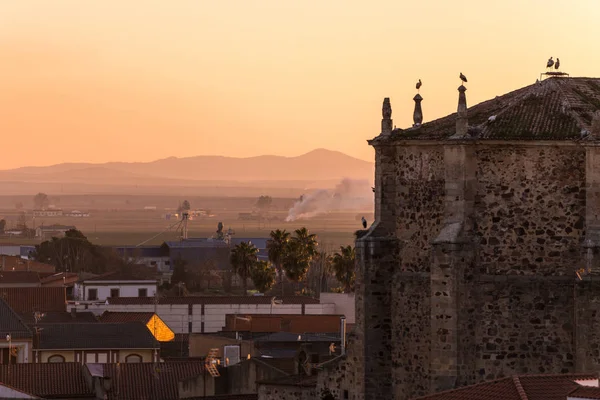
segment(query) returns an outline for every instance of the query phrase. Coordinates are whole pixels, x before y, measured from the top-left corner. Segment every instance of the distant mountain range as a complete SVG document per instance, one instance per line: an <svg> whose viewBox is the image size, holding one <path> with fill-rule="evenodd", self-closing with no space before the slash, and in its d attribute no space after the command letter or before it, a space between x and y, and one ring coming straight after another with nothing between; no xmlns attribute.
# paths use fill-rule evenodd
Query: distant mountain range
<svg viewBox="0 0 600 400"><path fill-rule="evenodd" d="M16 189L28 184L37 184L66 187L74 185L124 187L122 186L183 187L226 186L233 187L285 187L289 188L306 186L331 187L344 178L373 181L374 163L355 158L340 152L323 149L318 149L296 157L273 156L269 155L245 158L239 158L219 156L201 156L182 158L173 157L149 162L115 162L99 164L83 163L66 163L42 167L24 167L8 170L0 170L0 189Z"/></svg>

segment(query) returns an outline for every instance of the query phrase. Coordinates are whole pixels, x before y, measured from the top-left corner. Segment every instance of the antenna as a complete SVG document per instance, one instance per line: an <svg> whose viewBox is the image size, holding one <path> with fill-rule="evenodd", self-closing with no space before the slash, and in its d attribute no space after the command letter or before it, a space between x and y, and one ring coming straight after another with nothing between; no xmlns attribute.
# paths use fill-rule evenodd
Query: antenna
<svg viewBox="0 0 600 400"><path fill-rule="evenodd" d="M216 366L218 363L218 359L217 355L219 350L218 348L211 348L208 353L205 360L205 367L206 369L210 374L213 378L221 376Z"/></svg>

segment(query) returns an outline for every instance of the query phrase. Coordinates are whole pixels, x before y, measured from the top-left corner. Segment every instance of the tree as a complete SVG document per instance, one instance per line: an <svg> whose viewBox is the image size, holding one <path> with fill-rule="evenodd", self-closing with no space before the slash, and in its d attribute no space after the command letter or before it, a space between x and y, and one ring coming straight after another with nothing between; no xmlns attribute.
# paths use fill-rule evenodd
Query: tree
<svg viewBox="0 0 600 400"><path fill-rule="evenodd" d="M5 219L1 219L0 222L0 233L4 233L6 225L6 221Z"/></svg>
<svg viewBox="0 0 600 400"><path fill-rule="evenodd" d="M179 206L178 211L180 212L185 211L189 211L191 208L190 202L188 200L184 200L182 204Z"/></svg>
<svg viewBox="0 0 600 400"><path fill-rule="evenodd" d="M267 261L257 261L251 271L251 278L256 289L262 293L266 292L272 288L275 282L276 275L275 270Z"/></svg>
<svg viewBox="0 0 600 400"><path fill-rule="evenodd" d="M49 204L49 199L47 195L48 194L43 193L39 192L41 193L36 194L33 199L34 203L36 209L42 209L46 208Z"/></svg>
<svg viewBox="0 0 600 400"><path fill-rule="evenodd" d="M311 234L306 227L295 230L295 236L292 240L299 242L301 250L309 263L318 252L317 248L318 246L317 236L315 234Z"/></svg>
<svg viewBox="0 0 600 400"><path fill-rule="evenodd" d="M256 207L260 209L262 211L268 211L272 205L272 198L269 196L260 196L257 201L256 203Z"/></svg>
<svg viewBox="0 0 600 400"><path fill-rule="evenodd" d="M231 250L230 259L234 272L240 276L242 280L244 295L247 295L247 281L251 274L252 269L258 260L258 250L251 242L241 242Z"/></svg>
<svg viewBox="0 0 600 400"><path fill-rule="evenodd" d="M332 263L336 278L344 287L344 292L348 293L354 291L355 277L355 264L356 260L354 247L349 245L347 246L340 246L340 252L336 252L333 257L333 263Z"/></svg>
<svg viewBox="0 0 600 400"><path fill-rule="evenodd" d="M187 262L179 256L173 261L173 273L171 277L171 284L187 283L188 279L187 269L186 268Z"/></svg>
<svg viewBox="0 0 600 400"><path fill-rule="evenodd" d="M283 264L286 275L290 280L298 283L306 277L310 264L310 260L306 257L304 248L302 246L301 242L292 239L288 244L288 248L283 259Z"/></svg>
<svg viewBox="0 0 600 400"><path fill-rule="evenodd" d="M270 232L270 238L267 242L266 246L267 246L269 260L275 267L279 276L279 282L281 286L281 295L284 296L283 273L283 267L282 263L288 248L288 244L290 240L290 233L285 230L278 229Z"/></svg>

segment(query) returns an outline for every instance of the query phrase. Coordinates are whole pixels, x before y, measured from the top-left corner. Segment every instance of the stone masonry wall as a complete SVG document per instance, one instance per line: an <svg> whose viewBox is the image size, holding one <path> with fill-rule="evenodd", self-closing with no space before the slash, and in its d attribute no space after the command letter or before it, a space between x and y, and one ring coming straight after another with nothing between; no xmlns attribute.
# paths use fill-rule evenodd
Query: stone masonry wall
<svg viewBox="0 0 600 400"><path fill-rule="evenodd" d="M556 275L573 274L573 267L579 259L585 224L585 152L582 147L558 146L536 146L522 147L497 145L477 148L477 190L475 202L475 217L477 233L480 237L480 254L478 266L481 273L498 274L525 274Z"/></svg>
<svg viewBox="0 0 600 400"><path fill-rule="evenodd" d="M316 388L296 386L270 385L260 385L258 391L258 398L262 400L315 400L319 399L316 393Z"/></svg>

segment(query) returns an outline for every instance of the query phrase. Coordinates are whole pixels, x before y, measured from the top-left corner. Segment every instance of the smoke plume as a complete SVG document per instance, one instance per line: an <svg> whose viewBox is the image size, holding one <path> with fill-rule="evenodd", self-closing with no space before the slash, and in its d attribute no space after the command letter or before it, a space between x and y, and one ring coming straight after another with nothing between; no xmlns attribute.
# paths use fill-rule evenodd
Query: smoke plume
<svg viewBox="0 0 600 400"><path fill-rule="evenodd" d="M290 222L295 220L312 218L318 215L333 211L350 210L354 210L372 207L373 203L373 193L368 181L364 180L358 180L344 179L332 190L319 190L304 196L298 201L293 206L289 211L285 222Z"/></svg>

